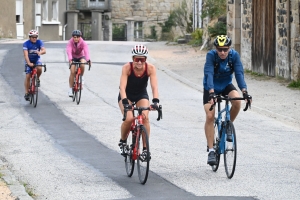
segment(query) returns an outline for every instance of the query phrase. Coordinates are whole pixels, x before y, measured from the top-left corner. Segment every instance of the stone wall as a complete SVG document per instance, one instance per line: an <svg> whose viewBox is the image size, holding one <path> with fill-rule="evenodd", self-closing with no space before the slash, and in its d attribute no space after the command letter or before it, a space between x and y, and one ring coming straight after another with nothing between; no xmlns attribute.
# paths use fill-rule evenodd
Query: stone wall
<svg viewBox="0 0 300 200"><path fill-rule="evenodd" d="M157 36L161 34L161 27L159 24L163 23L167 20L169 16L171 11L179 7L184 0L151 0L153 1L145 0L113 0L112 3L112 17L113 23L120 23L124 22L124 19L128 18L132 18L136 21L143 21L143 31L144 35L150 35L150 27L154 25L157 32ZM188 13L192 12L193 0L186 0L188 7ZM177 36L181 34L178 28L175 32Z"/></svg>
<svg viewBox="0 0 300 200"><path fill-rule="evenodd" d="M289 60L290 50L289 45L290 47L289 33L290 35L289 26L289 0L277 0L277 8L276 29L277 40L276 51L276 55L277 59L276 64L276 74L281 77L288 78L290 74Z"/></svg>
<svg viewBox="0 0 300 200"><path fill-rule="evenodd" d="M288 79L296 80L300 79L300 32L299 34L300 29L299 25L300 23L300 18L299 14L300 10L300 0L276 0L276 23L276 41L274 41L276 44L276 76L282 77ZM228 0L228 13L227 18L228 27L227 31L229 36L233 36L234 42L237 41L236 36L238 33L234 27L234 23L236 23L236 16L234 12L241 12L241 29L240 33L241 37L241 50L240 48L241 59L245 69L252 69L251 57L252 45L252 33L253 29L252 12L252 0L240 0L241 9L240 11L235 9L234 4L238 3L239 1Z"/></svg>
<svg viewBox="0 0 300 200"><path fill-rule="evenodd" d="M1 18L0 27L0 38L16 38L16 4L15 2L13 3L9 1L3 1L2 3L1 1L0 12L0 20Z"/></svg>
<svg viewBox="0 0 300 200"><path fill-rule="evenodd" d="M294 80L299 80L300 78L300 26L300 0L295 0L291 1L291 7L290 5L291 11L291 58L291 79Z"/></svg>
<svg viewBox="0 0 300 200"><path fill-rule="evenodd" d="M160 23L164 23L168 18L170 14L170 12L181 5L182 1L186 1L188 6L188 13L192 12L193 0L150 0L152 1L146 0L111 0L111 17L112 23L126 23L126 19L131 18L137 22L143 22L143 35L150 35L151 31L150 27L155 25L155 30L157 31L157 35L160 35L161 29ZM69 10L75 10L77 5L77 0L69 0ZM79 4L85 6L85 0L80 0ZM180 35L180 31L177 29L175 29L178 35Z"/></svg>
<svg viewBox="0 0 300 200"><path fill-rule="evenodd" d="M251 70L252 66L251 57L252 35L252 0L243 0L243 4L241 6L241 11L242 15L241 22L241 53L241 59L245 69Z"/></svg>
<svg viewBox="0 0 300 200"><path fill-rule="evenodd" d="M299 52L300 54L300 49L299 18L299 14L300 0L277 0L277 7L276 30L277 37L276 58L277 58L276 63L276 72L277 76L283 77L287 79L295 80L300 79L300 69L299 65L300 57Z"/></svg>

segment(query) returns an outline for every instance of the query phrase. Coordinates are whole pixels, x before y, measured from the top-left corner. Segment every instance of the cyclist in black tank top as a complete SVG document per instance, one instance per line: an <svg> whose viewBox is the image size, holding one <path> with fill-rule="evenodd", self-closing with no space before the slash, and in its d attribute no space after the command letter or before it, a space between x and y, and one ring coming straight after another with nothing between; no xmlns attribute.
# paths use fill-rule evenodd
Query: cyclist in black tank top
<svg viewBox="0 0 300 200"><path fill-rule="evenodd" d="M150 105L149 101L149 97L147 91L148 80L150 77L150 83L153 97L152 102L156 104L160 103L159 102L158 85L157 83L156 70L155 66L151 64L146 62L147 57L148 53L148 49L143 45L135 45L132 50L132 58L133 62L129 62L122 67L122 72L120 80L120 85L119 87L120 91L118 97L118 103L123 116L124 107L132 104L132 102L135 102L137 107L147 107ZM119 142L120 153L124 156L125 151L124 147L127 139L126 136L129 131L131 127L131 123L133 119L133 116L131 112L127 112L126 120L122 123L121 128L121 138ZM150 136L150 126L148 116L149 111L143 111L144 117L145 115L144 125Z"/></svg>
<svg viewBox="0 0 300 200"><path fill-rule="evenodd" d="M126 93L137 94L138 94L145 91L147 87L148 81L149 76L148 78L147 65L148 65L145 61L145 70L143 74L139 76L135 74L133 66L133 62L130 62L130 64L131 72L129 76L128 76L126 89Z"/></svg>

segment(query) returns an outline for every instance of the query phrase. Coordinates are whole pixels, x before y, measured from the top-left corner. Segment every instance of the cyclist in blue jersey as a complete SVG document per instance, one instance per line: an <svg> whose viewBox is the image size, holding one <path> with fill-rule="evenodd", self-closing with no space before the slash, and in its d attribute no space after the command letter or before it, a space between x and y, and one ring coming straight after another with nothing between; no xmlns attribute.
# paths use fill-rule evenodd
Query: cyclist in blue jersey
<svg viewBox="0 0 300 200"><path fill-rule="evenodd" d="M226 95L232 98L240 96L236 88L232 83L233 73L235 74L235 78L239 87L243 94L243 97L247 98L247 101L251 101L247 91L247 86L244 77L244 71L243 66L240 59L239 53L233 49L230 49L231 44L231 40L228 36L224 35L220 35L215 38L214 43L216 49L208 52L206 56L206 62L204 66L204 70L203 87L204 85L203 99L204 109L206 113L206 119L204 128L208 146L209 151L207 164L212 165L216 165L216 156L215 151L213 147L214 135L214 127L215 109L209 111L210 107L214 104L215 99L215 95L219 94ZM241 105L241 101L232 101L231 104L230 116L230 120L233 122L237 116L240 110ZM232 141L232 137L230 133L228 135L227 141Z"/></svg>
<svg viewBox="0 0 300 200"><path fill-rule="evenodd" d="M26 101L29 101L29 95L28 90L30 82L29 83L33 65L42 64L40 59L40 55L46 54L46 50L42 41L38 39L38 31L32 29L29 33L29 40L23 43L23 50L25 61L25 71L26 75L24 83L25 89L25 95L24 97ZM39 88L40 84L40 77L42 73L42 67L37 67L37 85Z"/></svg>

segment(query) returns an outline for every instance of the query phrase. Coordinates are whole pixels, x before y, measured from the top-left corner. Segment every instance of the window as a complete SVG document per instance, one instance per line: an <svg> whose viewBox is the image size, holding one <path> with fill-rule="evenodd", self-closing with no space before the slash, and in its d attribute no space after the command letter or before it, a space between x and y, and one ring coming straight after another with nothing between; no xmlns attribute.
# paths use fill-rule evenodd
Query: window
<svg viewBox="0 0 300 200"><path fill-rule="evenodd" d="M43 21L48 21L48 0L43 0L43 10L42 17Z"/></svg>
<svg viewBox="0 0 300 200"><path fill-rule="evenodd" d="M20 23L20 15L16 15L16 23Z"/></svg>
<svg viewBox="0 0 300 200"><path fill-rule="evenodd" d="M143 36L143 29L142 31L143 27L143 22L134 22L134 38L139 39L137 38L142 38Z"/></svg>
<svg viewBox="0 0 300 200"><path fill-rule="evenodd" d="M59 14L58 9L58 2L57 1L53 1L52 4L52 21L59 21L58 12Z"/></svg>

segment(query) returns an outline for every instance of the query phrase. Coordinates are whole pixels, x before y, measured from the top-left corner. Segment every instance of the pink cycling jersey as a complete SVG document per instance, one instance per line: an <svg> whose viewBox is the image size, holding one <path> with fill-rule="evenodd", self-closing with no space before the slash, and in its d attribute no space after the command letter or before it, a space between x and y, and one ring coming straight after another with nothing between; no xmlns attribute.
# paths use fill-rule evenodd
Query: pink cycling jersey
<svg viewBox="0 0 300 200"><path fill-rule="evenodd" d="M87 43L81 38L79 40L77 44L77 46L75 43L72 37L68 42L67 46L67 50L68 60L77 59L82 58L80 57L85 57L88 62L90 59L90 57Z"/></svg>

